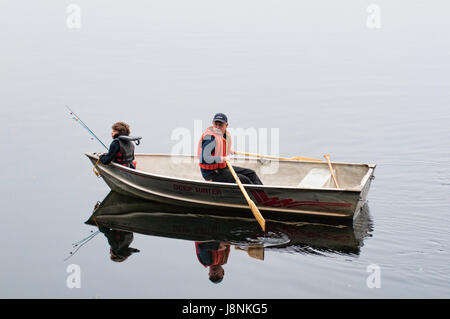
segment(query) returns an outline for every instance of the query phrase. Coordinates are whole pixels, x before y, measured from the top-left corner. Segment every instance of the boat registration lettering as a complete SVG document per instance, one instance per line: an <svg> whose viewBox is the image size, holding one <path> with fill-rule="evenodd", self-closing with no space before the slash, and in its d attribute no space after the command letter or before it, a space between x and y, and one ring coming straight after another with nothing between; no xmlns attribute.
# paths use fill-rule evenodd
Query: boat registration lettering
<svg viewBox="0 0 450 319"><path fill-rule="evenodd" d="M192 191L192 187L191 186L181 185L173 184L173 186L174 190L181 191L191 192Z"/></svg>
<svg viewBox="0 0 450 319"><path fill-rule="evenodd" d="M217 189L210 188L204 187L195 187L184 185L177 184L173 184L173 189L177 191L188 192L193 192L197 193L208 194L216 196L218 195L222 195L222 191Z"/></svg>
<svg viewBox="0 0 450 319"><path fill-rule="evenodd" d="M196 187L195 189L196 193L205 193L213 195L220 195L222 194L221 190L214 189L208 188Z"/></svg>

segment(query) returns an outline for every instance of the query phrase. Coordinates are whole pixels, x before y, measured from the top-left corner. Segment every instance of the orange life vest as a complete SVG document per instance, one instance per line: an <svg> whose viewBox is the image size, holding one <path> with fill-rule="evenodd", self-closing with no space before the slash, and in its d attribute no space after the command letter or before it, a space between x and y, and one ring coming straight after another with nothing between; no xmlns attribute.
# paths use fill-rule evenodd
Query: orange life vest
<svg viewBox="0 0 450 319"><path fill-rule="evenodd" d="M222 160L218 163L204 164L202 150L202 141L208 136L213 136L216 140L214 151L210 154L206 154L213 156L219 156L224 157L230 154L231 150L231 137L228 131L225 132L226 138L224 138L221 132L211 126L212 127L208 127L202 135L198 145L198 152L199 164L202 169L212 170L226 168L226 163Z"/></svg>
<svg viewBox="0 0 450 319"><path fill-rule="evenodd" d="M227 263L228 258L230 251L230 245L226 245L226 249L221 251L211 251L211 263L210 265L204 264L204 263L200 258L198 245L202 242L196 242L195 244L197 257L200 263L205 267L211 266L214 265L223 265Z"/></svg>

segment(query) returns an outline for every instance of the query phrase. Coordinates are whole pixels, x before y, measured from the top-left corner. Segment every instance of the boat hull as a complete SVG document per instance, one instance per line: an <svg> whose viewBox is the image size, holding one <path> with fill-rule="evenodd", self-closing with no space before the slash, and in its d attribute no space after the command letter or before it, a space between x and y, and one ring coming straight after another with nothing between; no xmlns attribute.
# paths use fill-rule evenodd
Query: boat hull
<svg viewBox="0 0 450 319"><path fill-rule="evenodd" d="M130 169L114 163L107 165L102 165L95 154L86 154L98 171L111 190L127 195L168 204L196 208L204 208L210 210L248 209L248 205L237 184L227 183L220 183L169 177L149 173L142 171ZM276 212L292 214L300 216L312 216L353 220L366 200L367 194L370 187L371 178L367 178L360 190L324 189L315 189L291 187L260 185L245 185L247 192L264 216L264 212ZM373 168L372 168L367 177L373 176Z"/></svg>

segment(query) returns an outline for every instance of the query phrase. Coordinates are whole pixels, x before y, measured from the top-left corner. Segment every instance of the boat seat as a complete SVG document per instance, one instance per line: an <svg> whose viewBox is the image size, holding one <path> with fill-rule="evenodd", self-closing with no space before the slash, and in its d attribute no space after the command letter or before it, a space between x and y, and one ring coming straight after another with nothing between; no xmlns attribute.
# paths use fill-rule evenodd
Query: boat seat
<svg viewBox="0 0 450 319"><path fill-rule="evenodd" d="M298 185L297 187L301 188L304 187L323 187L330 181L331 177L331 173L329 169L319 168L312 168L301 181Z"/></svg>

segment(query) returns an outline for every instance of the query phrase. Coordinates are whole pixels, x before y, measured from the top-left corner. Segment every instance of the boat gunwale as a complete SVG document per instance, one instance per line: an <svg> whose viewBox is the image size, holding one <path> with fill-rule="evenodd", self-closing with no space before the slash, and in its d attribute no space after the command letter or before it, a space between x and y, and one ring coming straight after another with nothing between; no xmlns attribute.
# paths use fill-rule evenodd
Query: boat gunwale
<svg viewBox="0 0 450 319"><path fill-rule="evenodd" d="M303 187L288 186L276 185L278 186L268 185L243 184L252 188L271 189L279 189L283 190L287 189L292 190L304 190L341 192L360 193L371 176L376 165L374 164L361 164L337 162L333 162L333 164L339 164L355 166L368 166L368 171L361 180L360 185L356 188L325 188ZM203 185L220 186L230 188L236 188L238 184L219 182L205 181L182 178L177 178L158 174L150 173L136 169L129 168L116 163L111 162L113 167L131 174L143 177L148 177L168 181L176 181ZM188 157L192 158L196 156L192 155L174 154L176 155L164 154L138 153L134 155L155 156L161 156L170 157L174 156L183 157ZM310 161L288 160L282 160L279 161L294 162L304 162L316 164L320 162ZM98 160L99 157L94 153L84 153L88 158L92 158Z"/></svg>

